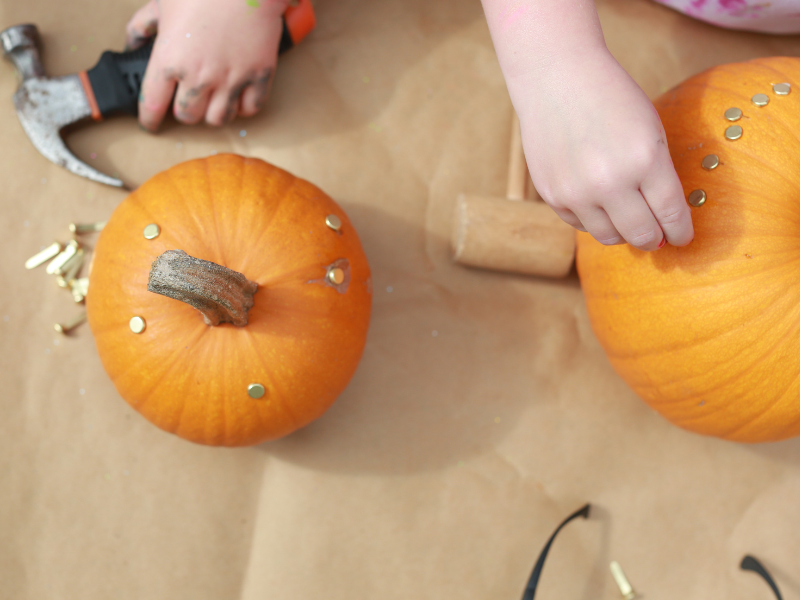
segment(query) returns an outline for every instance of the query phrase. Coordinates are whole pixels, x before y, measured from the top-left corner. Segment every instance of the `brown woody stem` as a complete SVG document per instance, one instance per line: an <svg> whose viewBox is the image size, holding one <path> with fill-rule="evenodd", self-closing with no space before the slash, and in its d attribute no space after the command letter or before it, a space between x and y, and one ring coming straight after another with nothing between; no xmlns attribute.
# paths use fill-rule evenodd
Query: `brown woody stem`
<svg viewBox="0 0 800 600"><path fill-rule="evenodd" d="M153 262L149 276L148 291L163 295L189 304L202 313L206 324L218 325L222 322L229 322L237 326L245 326L248 320L248 311L254 304L253 296L259 285L250 281L242 274L212 262L191 257L182 250L170 250L163 253Z"/></svg>

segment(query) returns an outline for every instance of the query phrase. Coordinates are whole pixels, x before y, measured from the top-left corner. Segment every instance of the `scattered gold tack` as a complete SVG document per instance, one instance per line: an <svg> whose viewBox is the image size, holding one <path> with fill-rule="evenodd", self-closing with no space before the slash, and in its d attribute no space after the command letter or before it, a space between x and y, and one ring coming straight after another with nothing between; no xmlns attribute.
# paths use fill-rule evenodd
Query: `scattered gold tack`
<svg viewBox="0 0 800 600"><path fill-rule="evenodd" d="M259 399L263 397L266 392L265 388L262 384L258 383L253 383L248 386L248 394L251 398L255 399Z"/></svg>
<svg viewBox="0 0 800 600"><path fill-rule="evenodd" d="M621 567L617 561L612 561L610 564L610 568L612 575L620 590L622 597L626 600L632 600L636 595L635 591L625 575Z"/></svg>
<svg viewBox="0 0 800 600"><path fill-rule="evenodd" d="M146 239L150 240L154 239L159 236L160 232L160 228L158 224L153 223L148 225L144 228L143 234Z"/></svg>
<svg viewBox="0 0 800 600"><path fill-rule="evenodd" d="M80 246L76 240L71 240L67 245L62 252L55 257L47 266L46 271L49 274L59 275L62 274L62 269L67 262L76 254Z"/></svg>
<svg viewBox="0 0 800 600"><path fill-rule="evenodd" d="M71 259L62 269L62 274L58 276L57 280L61 287L68 287L68 286L68 282L76 278L84 262L84 253L83 249L79 249L74 261ZM62 286L61 282L62 278L67 284Z"/></svg>
<svg viewBox="0 0 800 600"><path fill-rule="evenodd" d="M737 125L733 125L728 127L725 131L725 135L726 139L733 141L742 137L743 131L742 127Z"/></svg>
<svg viewBox="0 0 800 600"><path fill-rule="evenodd" d="M62 251L63 247L59 242L55 242L39 252L27 260L25 264L26 269L32 269L43 264L58 255Z"/></svg>
<svg viewBox="0 0 800 600"><path fill-rule="evenodd" d="M742 116L742 110L735 107L733 107L726 110L724 114L725 118L730 121L735 121L739 120Z"/></svg>
<svg viewBox="0 0 800 600"><path fill-rule="evenodd" d="M67 273L74 273L77 274L77 269L79 269L84 260L84 250L79 247L75 253L60 267L58 275L65 275L67 280L74 278L74 274L72 277L66 277Z"/></svg>
<svg viewBox="0 0 800 600"><path fill-rule="evenodd" d="M105 221L92 223L82 224L70 223L69 228L70 232L77 234L84 234L98 232L102 230L106 223Z"/></svg>
<svg viewBox="0 0 800 600"><path fill-rule="evenodd" d="M89 280L88 276L83 278L73 279L67 282L72 292L75 302L78 303L82 302L88 294Z"/></svg>
<svg viewBox="0 0 800 600"><path fill-rule="evenodd" d="M81 303L85 298L82 288L77 282L77 280L73 280L69 282L69 286L75 303Z"/></svg>
<svg viewBox="0 0 800 600"><path fill-rule="evenodd" d="M340 268L336 267L329 270L327 274L327 277L330 282L336 285L341 285L344 281L344 271Z"/></svg>
<svg viewBox="0 0 800 600"><path fill-rule="evenodd" d="M697 189L691 192L688 197L688 203L694 207L698 207L702 206L705 202L707 198L705 191Z"/></svg>
<svg viewBox="0 0 800 600"><path fill-rule="evenodd" d="M58 332L64 334L68 333L86 320L86 313L84 312L79 315L66 323L63 324L59 323L55 324L54 329Z"/></svg>
<svg viewBox="0 0 800 600"><path fill-rule="evenodd" d="M719 157L714 154L709 154L703 158L702 163L702 167L707 170L712 170L719 166L720 162Z"/></svg>
<svg viewBox="0 0 800 600"><path fill-rule="evenodd" d="M129 322L129 326L132 332L138 334L142 333L146 327L146 322L142 317L138 316L133 316Z"/></svg>
<svg viewBox="0 0 800 600"><path fill-rule="evenodd" d="M341 229L342 223L339 217L332 214L327 216L325 221L327 226L333 230L338 232Z"/></svg>
<svg viewBox="0 0 800 600"><path fill-rule="evenodd" d="M766 106L769 102L769 97L765 94L759 93L754 95L751 99L752 103L760 107Z"/></svg>
<svg viewBox="0 0 800 600"><path fill-rule="evenodd" d="M791 85L788 83L779 83L773 85L773 92L777 95L788 95L791 91Z"/></svg>

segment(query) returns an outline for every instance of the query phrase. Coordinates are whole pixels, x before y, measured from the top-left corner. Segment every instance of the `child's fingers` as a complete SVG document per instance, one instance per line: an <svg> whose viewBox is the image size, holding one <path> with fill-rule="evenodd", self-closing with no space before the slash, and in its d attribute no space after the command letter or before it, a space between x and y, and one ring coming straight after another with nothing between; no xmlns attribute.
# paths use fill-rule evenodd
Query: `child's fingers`
<svg viewBox="0 0 800 600"><path fill-rule="evenodd" d="M126 26L126 49L131 50L135 49L143 45L147 39L156 34L158 26L159 16L159 12L158 5L156 0L151 0L136 12L129 21Z"/></svg>
<svg viewBox="0 0 800 600"><path fill-rule="evenodd" d="M173 109L176 120L185 124L195 124L201 121L206 113L211 95L211 88L210 84L187 85L186 82L181 82L178 86Z"/></svg>
<svg viewBox="0 0 800 600"><path fill-rule="evenodd" d="M580 231L586 232L586 230L579 218L571 210L564 208L559 208L551 207L554 211L562 220L576 229Z"/></svg>
<svg viewBox="0 0 800 600"><path fill-rule="evenodd" d="M263 71L256 77L252 83L245 88L242 94L239 110L239 114L243 116L252 116L259 112L266 102L268 98L273 78L274 67L269 67Z"/></svg>
<svg viewBox="0 0 800 600"><path fill-rule="evenodd" d="M613 201L605 204L605 211L618 232L626 242L640 250L653 251L661 247L664 236L660 226L640 191L636 190L619 196Z"/></svg>
<svg viewBox="0 0 800 600"><path fill-rule="evenodd" d="M215 90L211 96L208 105L205 115L205 120L209 125L220 126L231 121L237 115L240 101L241 93L245 84L239 84L239 85L227 88L220 87Z"/></svg>
<svg viewBox="0 0 800 600"><path fill-rule="evenodd" d="M593 236L596 240L605 245L613 245L622 244L626 241L617 229L609 216L604 209L597 206L584 206L580 211L576 211L575 214L578 218L587 232Z"/></svg>
<svg viewBox="0 0 800 600"><path fill-rule="evenodd" d="M676 173L670 157L665 147L659 164L642 183L640 189L655 218L663 231L667 241L673 246L683 246L688 244L692 241L694 234L690 210L684 197L682 185Z"/></svg>
<svg viewBox="0 0 800 600"><path fill-rule="evenodd" d="M153 131L157 129L171 105L174 91L180 77L168 70L164 71L152 59L146 70L139 100L139 121L144 128Z"/></svg>

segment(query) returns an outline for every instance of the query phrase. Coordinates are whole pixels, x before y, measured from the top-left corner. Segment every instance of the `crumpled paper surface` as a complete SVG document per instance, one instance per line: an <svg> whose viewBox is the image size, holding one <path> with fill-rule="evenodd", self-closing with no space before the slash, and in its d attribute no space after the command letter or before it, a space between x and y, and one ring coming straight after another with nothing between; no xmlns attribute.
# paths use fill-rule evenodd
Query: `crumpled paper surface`
<svg viewBox="0 0 800 600"><path fill-rule="evenodd" d="M69 240L68 223L105 220L126 193L72 175L38 155L18 124L11 101L17 83L12 66L4 62L0 75L2 247L0 309L0 580L0 598L162 599L459 598L476 600L520 597L533 563L557 522L587 501L595 505L592 519L570 523L553 546L536 596L542 600L619 598L607 564L617 559L637 590L652 600L724 598L738 600L772 597L764 581L737 568L744 553L754 554L771 570L786 599L800 598L800 515L795 507L800 489L800 440L748 447L677 430L645 406L611 370L589 327L577 276L554 281L466 269L452 263L447 242L457 193L504 194L511 108L478 0L317 0L318 28L281 60L271 99L264 114L217 129L168 123L157 136L141 132L132 118L120 118L75 130L66 138L75 155L134 186L177 162L226 150L263 158L315 183L343 205L359 232L374 273L373 322L364 358L349 388L321 420L282 440L243 450L199 447L155 429L119 398L100 364L88 326L61 337L52 328L80 311L42 268L26 272L24 260L55 239ZM719 63L800 51L800 39L718 30L645 0L598 0L608 47L653 98L690 75ZM134 2L6 2L0 3L0 27L31 21L41 28L47 74L63 75L91 67L104 49L120 50Z"/></svg>

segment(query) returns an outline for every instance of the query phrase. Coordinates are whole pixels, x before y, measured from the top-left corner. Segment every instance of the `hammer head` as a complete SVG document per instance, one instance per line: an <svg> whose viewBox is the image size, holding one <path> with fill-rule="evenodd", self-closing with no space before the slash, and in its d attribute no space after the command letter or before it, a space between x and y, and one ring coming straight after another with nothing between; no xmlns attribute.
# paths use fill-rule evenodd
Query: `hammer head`
<svg viewBox="0 0 800 600"><path fill-rule="evenodd" d="M81 161L71 153L62 140L60 133L64 127L90 117L92 112L79 76L75 75L53 78L46 78L38 49L39 34L34 24L13 26L0 32L0 37L5 57L15 65L21 77L20 85L13 99L18 117L30 140L39 152L52 162L66 168L76 174L98 182L123 188L122 180L105 175Z"/></svg>

